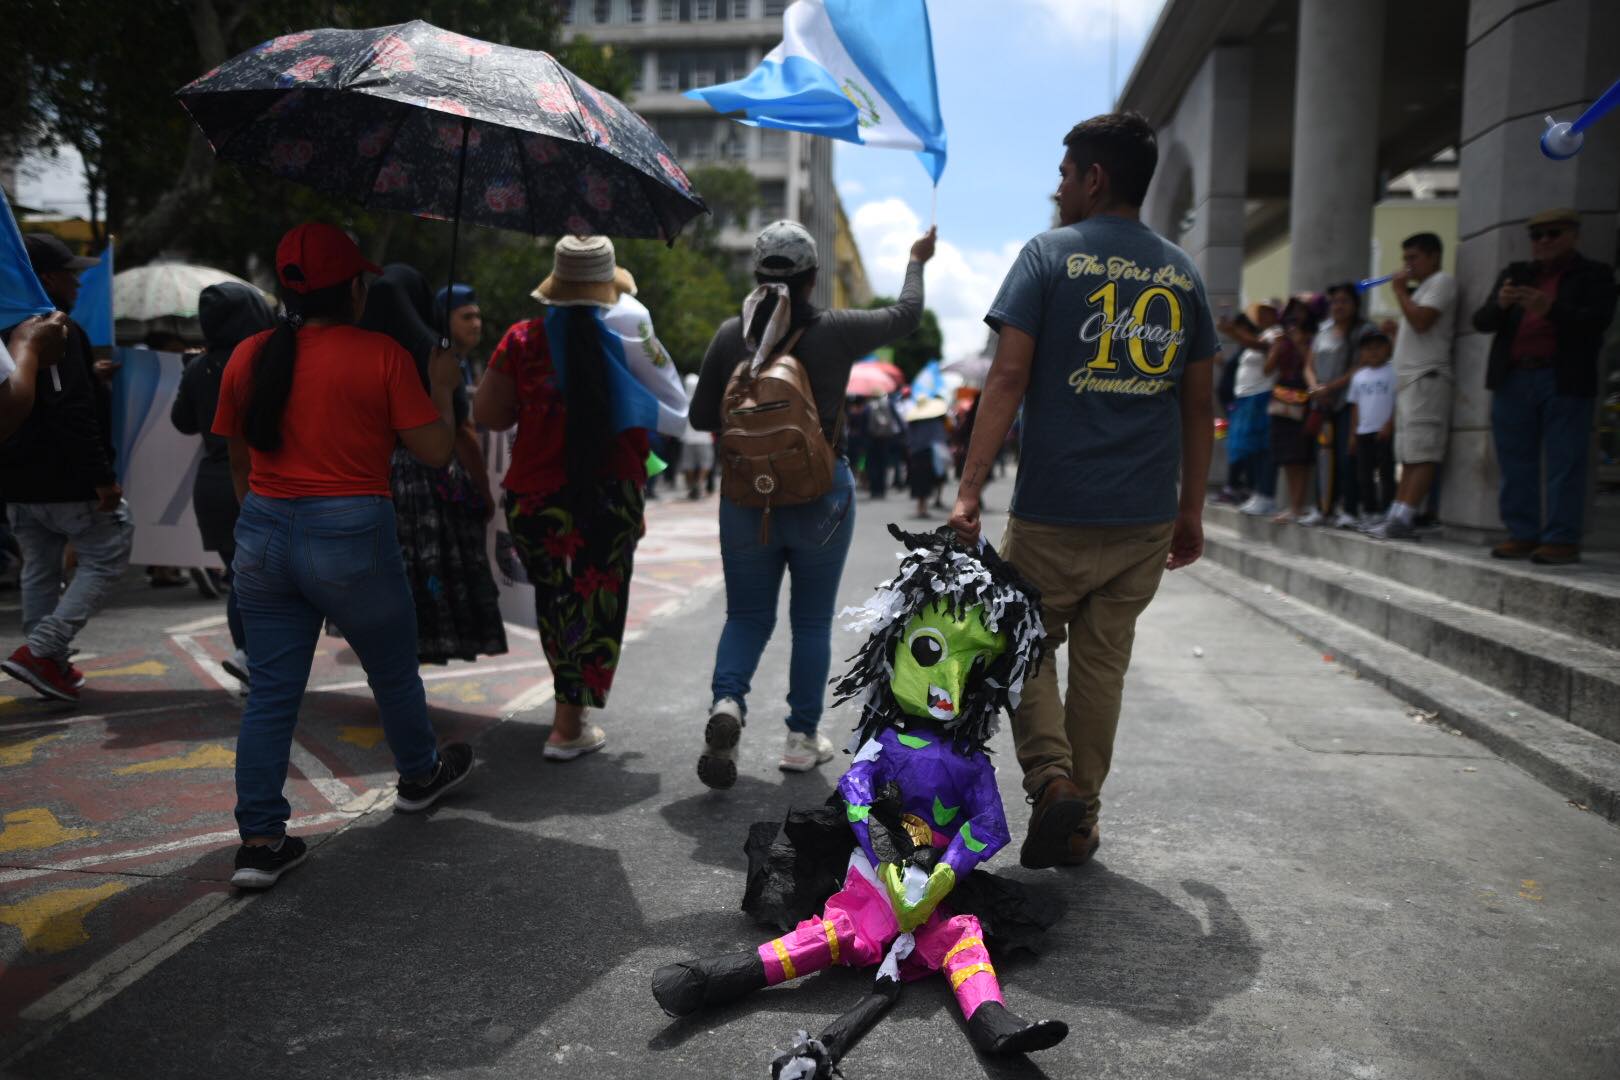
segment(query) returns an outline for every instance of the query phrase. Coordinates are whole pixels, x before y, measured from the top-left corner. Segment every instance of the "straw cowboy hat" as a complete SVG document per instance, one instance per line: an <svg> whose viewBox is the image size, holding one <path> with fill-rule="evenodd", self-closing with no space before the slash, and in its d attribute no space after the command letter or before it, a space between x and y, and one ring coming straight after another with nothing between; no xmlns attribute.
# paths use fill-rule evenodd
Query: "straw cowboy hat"
<svg viewBox="0 0 1620 1080"><path fill-rule="evenodd" d="M553 271L530 295L550 306L591 306L612 307L624 292L634 296L638 290L630 272L616 266L614 247L610 239L602 236L565 236L556 241Z"/></svg>

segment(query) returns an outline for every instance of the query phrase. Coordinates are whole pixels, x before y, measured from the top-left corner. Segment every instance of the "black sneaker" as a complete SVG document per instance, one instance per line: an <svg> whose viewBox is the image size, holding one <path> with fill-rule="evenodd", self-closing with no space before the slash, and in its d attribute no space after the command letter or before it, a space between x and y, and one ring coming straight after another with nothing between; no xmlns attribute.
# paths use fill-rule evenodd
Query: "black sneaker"
<svg viewBox="0 0 1620 1080"><path fill-rule="evenodd" d="M221 594L218 582L214 578L211 571L201 568L189 568L189 575L201 596L208 599L218 599Z"/></svg>
<svg viewBox="0 0 1620 1080"><path fill-rule="evenodd" d="M448 792L466 780L475 765L471 747L464 743L451 743L440 748L438 764L429 780L413 783L402 779L397 783L395 808L396 812L417 812L427 809Z"/></svg>
<svg viewBox="0 0 1620 1080"><path fill-rule="evenodd" d="M289 835L284 837L279 847L242 845L236 853L231 884L242 889L266 889L274 885L282 874L300 864L308 855L307 845L302 839Z"/></svg>

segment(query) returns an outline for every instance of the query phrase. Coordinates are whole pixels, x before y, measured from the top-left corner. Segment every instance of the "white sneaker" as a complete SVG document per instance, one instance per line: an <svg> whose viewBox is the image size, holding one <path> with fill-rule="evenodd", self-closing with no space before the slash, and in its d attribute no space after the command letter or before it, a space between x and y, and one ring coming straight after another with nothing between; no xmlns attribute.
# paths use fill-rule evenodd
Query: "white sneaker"
<svg viewBox="0 0 1620 1080"><path fill-rule="evenodd" d="M1353 515L1341 510L1336 514L1331 523L1331 527L1337 529L1354 529L1360 526L1360 520Z"/></svg>
<svg viewBox="0 0 1620 1080"><path fill-rule="evenodd" d="M1273 514L1277 511L1274 499L1260 494L1253 494L1239 509L1241 513L1253 516L1264 516Z"/></svg>
<svg viewBox="0 0 1620 1080"><path fill-rule="evenodd" d="M835 752L833 744L824 736L817 734L812 736L790 731L787 735L779 767L784 772L806 772L832 759Z"/></svg>
<svg viewBox="0 0 1620 1080"><path fill-rule="evenodd" d="M713 704L705 732L705 747L697 762L697 773L701 781L713 789L729 789L737 780L736 757L742 729L745 724L740 704L731 698L720 698Z"/></svg>
<svg viewBox="0 0 1620 1080"><path fill-rule="evenodd" d="M571 761L602 748L606 741L606 733L598 725L588 722L583 722L580 734L573 739L560 742L547 741L542 750L543 757L548 760L562 762Z"/></svg>
<svg viewBox="0 0 1620 1080"><path fill-rule="evenodd" d="M1326 520L1325 515L1317 508L1314 507L1303 516L1297 519L1297 524L1302 527L1320 527Z"/></svg>

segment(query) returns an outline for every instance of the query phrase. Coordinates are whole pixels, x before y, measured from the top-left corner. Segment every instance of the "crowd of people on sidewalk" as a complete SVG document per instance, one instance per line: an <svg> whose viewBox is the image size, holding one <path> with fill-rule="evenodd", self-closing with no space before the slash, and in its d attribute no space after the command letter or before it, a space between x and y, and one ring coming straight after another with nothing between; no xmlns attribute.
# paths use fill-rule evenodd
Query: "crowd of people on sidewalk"
<svg viewBox="0 0 1620 1080"><path fill-rule="evenodd" d="M1353 529L1380 540L1409 540L1439 524L1440 479L1448 448L1457 380L1454 347L1460 301L1456 279L1442 269L1442 241L1433 233L1418 233L1402 242L1402 262L1386 283L1400 316L1376 325L1363 315L1364 283L1338 283L1319 293L1252 303L1242 314L1219 321L1221 333L1236 344L1224 360L1219 396L1227 415L1227 483L1213 498L1279 524ZM1613 315L1616 291L1613 269L1578 254L1580 220L1574 210L1552 209L1533 216L1527 224L1533 260L1509 264L1472 318L1474 330L1493 335L1485 387L1491 395L1491 425L1500 471L1500 514L1510 536L1491 550L1498 557L1561 566L1579 561L1602 337Z"/></svg>
<svg viewBox="0 0 1620 1080"><path fill-rule="evenodd" d="M943 534L980 544L984 491L1015 431L1021 465L999 552L1041 595L1047 649L1069 648L1066 691L1049 663L1027 683L1012 732L1033 816L1019 858L1029 868L1084 864L1100 845L1100 813L1136 625L1165 573L1198 560L1217 399L1229 414L1227 485L1217 497L1288 524L1361 528L1380 539L1410 538L1431 510L1450 421L1457 291L1433 234L1409 236L1390 288L1401 317L1379 327L1362 315L1363 293L1350 282L1216 322L1190 257L1141 222L1139 209L1158 162L1156 136L1141 116L1111 113L1079 124L1064 138L1057 226L1025 244L985 317L998 341L981 393L948 404L943 396L847 395L853 364L918 326L934 230L914 242L897 302L874 310L822 309L812 300L822 257L809 231L789 220L769 224L753 243L753 287L684 381L607 237L563 236L534 295L537 314L506 329L481 367L482 317L472 285L433 291L414 267L372 265L351 235L322 222L291 228L274 253L280 312L249 286L213 285L199 299L207 350L189 358L170 420L203 443L192 497L204 546L223 560L232 671L247 693L236 756L237 885L267 888L308 853L287 831L285 784L298 711L322 629L344 637L365 669L399 777L395 809L420 812L465 782L475 763L471 746L438 742L418 666L502 654L508 642L488 550L498 512L534 598L535 624L554 683L555 714L542 756L572 762L607 745L601 719L620 667L637 550L662 453L688 499L715 487L726 600L695 771L709 788L732 788L758 670L788 577L791 655L779 768L807 772L833 759L837 746L822 729L834 615L862 488L872 502L905 485L921 520L939 506L952 468L960 482ZM10 333L0 397L0 496L23 556L23 643L0 667L44 696L74 702L82 684L71 644L129 565L132 529L115 470L108 388L84 332L58 312ZM1509 538L1494 553L1555 563L1577 558L1597 343L1615 304L1612 271L1577 254L1578 217L1554 210L1531 220L1534 262L1509 265L1472 322L1493 337L1489 376ZM28 254L54 305L70 310L85 260L51 237L29 236ZM496 487L483 446L486 439L509 439L509 464ZM1218 329L1235 344L1217 385Z"/></svg>

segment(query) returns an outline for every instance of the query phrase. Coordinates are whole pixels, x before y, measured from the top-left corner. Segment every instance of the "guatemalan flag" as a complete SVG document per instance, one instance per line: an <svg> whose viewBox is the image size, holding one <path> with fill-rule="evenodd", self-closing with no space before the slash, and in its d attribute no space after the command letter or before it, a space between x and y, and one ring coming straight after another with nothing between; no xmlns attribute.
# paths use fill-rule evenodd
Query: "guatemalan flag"
<svg viewBox="0 0 1620 1080"><path fill-rule="evenodd" d="M688 92L686 96L704 101L720 113L743 112L747 124L804 132L865 145L916 150L937 185L946 161L946 138L939 106L928 15L924 0L796 0L784 12L784 39L746 79Z"/></svg>

